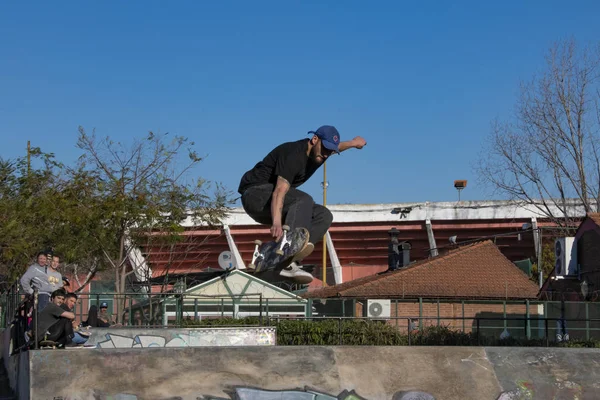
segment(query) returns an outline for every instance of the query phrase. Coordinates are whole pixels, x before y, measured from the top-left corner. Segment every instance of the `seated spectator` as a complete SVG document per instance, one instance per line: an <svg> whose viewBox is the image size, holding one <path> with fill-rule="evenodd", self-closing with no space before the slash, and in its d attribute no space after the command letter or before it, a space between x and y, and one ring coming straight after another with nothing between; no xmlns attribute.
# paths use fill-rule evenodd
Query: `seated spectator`
<svg viewBox="0 0 600 400"><path fill-rule="evenodd" d="M64 302L61 304L61 308L65 309L65 311L74 312L74 309L77 302L77 295L74 293L66 293Z"/></svg>
<svg viewBox="0 0 600 400"><path fill-rule="evenodd" d="M88 340L90 333L80 329L77 323L73 319L72 323L74 331L74 336L72 340L75 344L79 345L83 344ZM77 302L77 295L74 293L67 293L65 297L65 301L60 307L66 311L70 312L75 313L75 306Z"/></svg>
<svg viewBox="0 0 600 400"><path fill-rule="evenodd" d="M98 310L96 305L93 305L89 308L88 313L88 318L86 321L82 323L83 326L96 327L110 327L109 323L99 318L98 314Z"/></svg>
<svg viewBox="0 0 600 400"><path fill-rule="evenodd" d="M140 310L136 310L134 313L133 321L133 325L136 326L140 326L144 325L141 314Z"/></svg>
<svg viewBox="0 0 600 400"><path fill-rule="evenodd" d="M109 324L109 326L115 323L115 322L108 313L108 303L104 302L100 304L100 311L98 317L103 323Z"/></svg>
<svg viewBox="0 0 600 400"><path fill-rule="evenodd" d="M125 310L123 313L123 320L122 318L123 324L121 325L126 326L130 326L130 316L129 311Z"/></svg>
<svg viewBox="0 0 600 400"><path fill-rule="evenodd" d="M60 307L64 301L67 293L62 289L58 289L51 294L51 301L42 311L38 312L38 332L37 341L47 340L57 343L59 347L65 347L70 345L74 335L72 322L76 316L72 312L66 311Z"/></svg>

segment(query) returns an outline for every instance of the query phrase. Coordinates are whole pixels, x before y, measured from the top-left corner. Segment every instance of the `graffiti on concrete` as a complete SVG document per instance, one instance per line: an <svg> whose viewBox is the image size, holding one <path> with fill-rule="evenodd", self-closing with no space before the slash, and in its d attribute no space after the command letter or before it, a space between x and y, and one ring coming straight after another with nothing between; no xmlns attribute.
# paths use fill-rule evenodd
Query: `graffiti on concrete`
<svg viewBox="0 0 600 400"><path fill-rule="evenodd" d="M353 391L349 391L345 390L337 396L332 396L328 394L308 389L280 390L268 390L244 387L234 388L234 392L230 394L228 398L208 396L200 397L201 400L277 400L281 399L298 400L368 400Z"/></svg>
<svg viewBox="0 0 600 400"><path fill-rule="evenodd" d="M345 390L336 396L310 389L269 390L247 387L237 387L227 397L201 396L196 398L196 400L370 400L360 395L353 390ZM410 391L406 392L398 392L393 396L391 400L436 400L433 396L427 393L418 391ZM137 395L128 393L121 393L114 395L103 395L94 391L94 398L102 398L108 400L138 400ZM66 398L60 396L52 398L54 400L66 400ZM181 399L181 397L175 396L168 399L169 400Z"/></svg>
<svg viewBox="0 0 600 400"><path fill-rule="evenodd" d="M499 396L497 400L510 400L533 399L534 397L534 392L533 385L531 382L523 380L516 381L517 389L510 391L504 392Z"/></svg>
<svg viewBox="0 0 600 400"><path fill-rule="evenodd" d="M353 390L344 390L336 396L308 388L302 389L268 390L250 387L238 387L226 392L229 397L202 396L196 397L196 400L369 400L369 398L361 396ZM533 391L531 382L523 381L517 381L519 387L512 391L502 392L496 400L531 400L536 398ZM428 393L420 391L401 391L395 393L390 400L436 400L435 397ZM129 393L121 393L114 395L109 395L98 393L94 391L94 398L102 398L108 400L138 400L137 395ZM583 392L580 386L571 382L566 382L563 388L571 390L571 396L567 398L580 399ZM52 400L67 400L62 396L55 396ZM175 396L167 399L172 400L181 399L181 397Z"/></svg>
<svg viewBox="0 0 600 400"><path fill-rule="evenodd" d="M274 390L270 390L248 387L237 387L230 393L228 398L209 396L199 397L198 400L369 400L352 390L345 390L335 396L308 388L302 389ZM427 393L418 391L410 391L406 392L396 392L391 400L436 400L433 396Z"/></svg>
<svg viewBox="0 0 600 400"><path fill-rule="evenodd" d="M217 346L271 346L276 344L276 334L275 329L265 328L263 329L217 329L171 330L167 331L155 330L147 330L142 333L136 333L135 331L119 332L114 331L106 333L102 336L97 336L88 341L89 347L104 348L140 348L163 347L194 347Z"/></svg>
<svg viewBox="0 0 600 400"><path fill-rule="evenodd" d="M517 380L515 383L517 388L513 390L504 392L499 396L497 400L528 400L536 398L534 387L534 383L526 380ZM553 393L551 398L564 398L581 399L583 395L583 390L582 386L574 382L568 381L559 381L556 382L552 391Z"/></svg>

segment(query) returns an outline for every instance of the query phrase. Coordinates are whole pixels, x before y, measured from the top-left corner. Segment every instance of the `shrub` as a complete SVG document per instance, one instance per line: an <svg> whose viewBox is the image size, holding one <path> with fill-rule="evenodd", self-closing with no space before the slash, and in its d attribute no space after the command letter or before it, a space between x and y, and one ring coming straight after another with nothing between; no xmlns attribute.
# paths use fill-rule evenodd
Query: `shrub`
<svg viewBox="0 0 600 400"><path fill-rule="evenodd" d="M277 323L277 343L281 345L402 345L408 343L407 337L399 332L392 326L374 321L354 320L338 320L330 319L314 321L300 320L291 321L287 320Z"/></svg>
<svg viewBox="0 0 600 400"><path fill-rule="evenodd" d="M257 317L249 317L236 319L229 317L224 318L206 319L199 320L197 321L189 317L182 320L182 326L186 327L199 326L261 326L260 319Z"/></svg>
<svg viewBox="0 0 600 400"><path fill-rule="evenodd" d="M281 320L253 317L235 319L229 318L205 319L198 321L189 318L182 321L184 327L219 326L272 326L277 328L277 345L318 345L322 346L343 345L351 346L356 345L367 345L388 346L409 345L408 334L402 333L394 326L378 321L356 319L352 320L343 319ZM428 326L418 331L411 332L410 345L461 346L501 346L546 347L546 338L537 338L531 339L510 337L503 339L491 336L480 335L479 339L476 331L468 333L453 329L443 326ZM554 347L593 348L600 348L600 340L572 340L571 341L558 343L551 341L547 344Z"/></svg>
<svg viewBox="0 0 600 400"><path fill-rule="evenodd" d="M446 326L429 326L411 335L411 344L416 345L447 345L460 346L477 345L477 333L467 333L460 331L452 330Z"/></svg>

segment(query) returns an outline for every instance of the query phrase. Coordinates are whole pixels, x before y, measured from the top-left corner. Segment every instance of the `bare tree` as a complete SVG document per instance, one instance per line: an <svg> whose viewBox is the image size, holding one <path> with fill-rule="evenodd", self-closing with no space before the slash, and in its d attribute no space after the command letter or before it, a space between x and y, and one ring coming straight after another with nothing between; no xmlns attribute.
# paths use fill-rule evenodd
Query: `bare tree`
<svg viewBox="0 0 600 400"><path fill-rule="evenodd" d="M113 270L117 296L117 314L121 319L125 306L126 281L135 271L131 264L130 253L153 237L163 244L176 243L182 240L182 222L189 218L194 224L211 226L218 225L227 212L230 201L229 194L219 184L212 191L207 181L189 176L192 169L198 165L202 160L192 148L195 144L186 138L175 136L170 141L168 135L157 135L151 132L142 140L134 140L130 147L114 142L109 138L99 139L93 134L89 135L80 127L78 146L83 152L77 167L71 173L92 195L84 197L78 207L89 215L87 219L94 222L85 233L90 245L97 254L103 269Z"/></svg>
<svg viewBox="0 0 600 400"><path fill-rule="evenodd" d="M99 269L101 260L94 258L88 258L90 259L69 263L64 263L61 267L61 271L64 275L68 275L72 276L75 282L71 282L71 289L76 293L82 292L86 287L95 277Z"/></svg>
<svg viewBox="0 0 600 400"><path fill-rule="evenodd" d="M599 211L600 195L600 43L581 51L573 40L555 44L546 55L546 67L541 76L521 85L521 95L512 120L507 122L494 121L491 135L477 166L480 178L500 194L538 210L541 216L548 218L562 226L572 225L574 219L586 213Z"/></svg>
<svg viewBox="0 0 600 400"><path fill-rule="evenodd" d="M175 281L191 282L190 274L202 270L210 254L207 248L213 240L217 240L223 235L222 233L215 238L208 234L204 235L186 235L185 231L175 236L165 236L164 232L152 231L138 237L138 246L145 255L144 260L130 261L135 274L128 276L130 280L130 286L133 292L138 292L144 295L139 298L143 305L139 310L144 323L153 325L161 324L161 309L158 305L161 301L166 299L167 294L176 293Z"/></svg>

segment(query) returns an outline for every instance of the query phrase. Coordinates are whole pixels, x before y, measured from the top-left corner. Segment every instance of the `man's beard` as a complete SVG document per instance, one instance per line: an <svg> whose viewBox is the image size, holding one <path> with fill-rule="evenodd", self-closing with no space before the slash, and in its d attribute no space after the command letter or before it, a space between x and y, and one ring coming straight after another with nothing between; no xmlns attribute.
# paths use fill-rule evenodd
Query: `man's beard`
<svg viewBox="0 0 600 400"><path fill-rule="evenodd" d="M323 154L317 153L316 147L313 147L312 151L311 149L311 156L310 158L314 163L321 164L325 161L325 158L321 155Z"/></svg>

